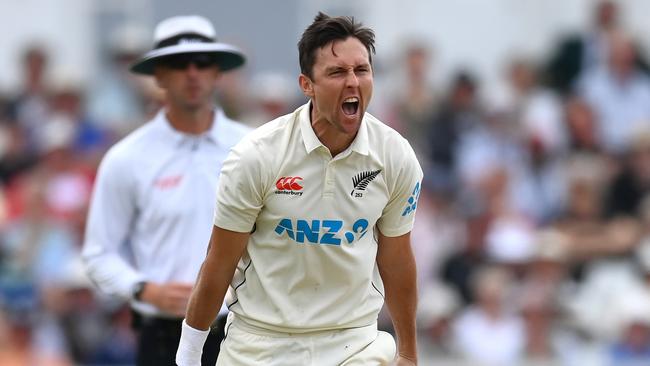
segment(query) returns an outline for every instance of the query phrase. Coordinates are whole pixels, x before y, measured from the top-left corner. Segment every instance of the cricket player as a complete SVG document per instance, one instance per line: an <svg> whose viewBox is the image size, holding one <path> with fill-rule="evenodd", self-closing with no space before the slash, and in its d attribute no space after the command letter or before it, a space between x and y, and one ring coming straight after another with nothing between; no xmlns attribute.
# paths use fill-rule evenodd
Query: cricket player
<svg viewBox="0 0 650 366"><path fill-rule="evenodd" d="M208 251L190 300L176 359L179 366L196 366L210 326L227 291L227 304L230 310L226 335L216 364L220 366L253 365L277 366L300 365L417 365L415 316L416 302L416 273L410 238L423 173L411 147L403 137L366 112L373 90L374 32L349 17L332 17L319 13L303 34L298 45L301 71L298 84L310 101L293 112L263 125L238 143L224 163L219 182L213 229ZM397 346L392 336L377 329L377 316L385 301L388 306L397 336Z"/></svg>

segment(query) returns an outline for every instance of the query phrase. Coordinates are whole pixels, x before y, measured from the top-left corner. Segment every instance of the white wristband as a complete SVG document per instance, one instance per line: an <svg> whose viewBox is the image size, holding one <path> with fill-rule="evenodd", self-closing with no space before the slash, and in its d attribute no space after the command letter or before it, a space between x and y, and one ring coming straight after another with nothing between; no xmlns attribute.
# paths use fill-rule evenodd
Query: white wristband
<svg viewBox="0 0 650 366"><path fill-rule="evenodd" d="M176 356L176 364L179 366L200 366L203 346L210 331L209 329L204 331L196 329L188 325L184 319L182 323L182 328L181 335Z"/></svg>

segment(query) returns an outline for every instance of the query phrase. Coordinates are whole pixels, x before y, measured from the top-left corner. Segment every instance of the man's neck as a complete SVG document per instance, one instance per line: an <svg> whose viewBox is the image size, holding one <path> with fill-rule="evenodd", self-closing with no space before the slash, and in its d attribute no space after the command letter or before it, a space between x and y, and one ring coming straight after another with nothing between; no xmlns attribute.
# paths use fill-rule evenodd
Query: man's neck
<svg viewBox="0 0 650 366"><path fill-rule="evenodd" d="M317 117L312 108L310 112L311 125L314 132L323 145L328 148L332 157L334 157L349 147L352 143L356 135L352 136L348 135L336 130L330 126L329 122L322 118Z"/></svg>
<svg viewBox="0 0 650 366"><path fill-rule="evenodd" d="M190 134L199 135L211 129L214 118L214 110L212 107L208 107L190 110L186 109L172 107L168 106L166 110L166 116L172 127L178 131Z"/></svg>

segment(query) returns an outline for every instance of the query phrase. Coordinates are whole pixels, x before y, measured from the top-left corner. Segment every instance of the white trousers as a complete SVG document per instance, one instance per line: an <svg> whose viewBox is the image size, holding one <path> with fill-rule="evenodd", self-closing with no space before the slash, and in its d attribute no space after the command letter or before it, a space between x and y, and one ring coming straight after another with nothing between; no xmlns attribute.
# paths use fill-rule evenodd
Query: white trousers
<svg viewBox="0 0 650 366"><path fill-rule="evenodd" d="M396 343L390 334L377 330L376 324L359 328L313 332L304 334L286 333L271 331L251 326L239 319L231 312L226 327L227 335L222 343L216 366L253 366L257 365L272 366L374 366L387 365L394 359L396 351Z"/></svg>

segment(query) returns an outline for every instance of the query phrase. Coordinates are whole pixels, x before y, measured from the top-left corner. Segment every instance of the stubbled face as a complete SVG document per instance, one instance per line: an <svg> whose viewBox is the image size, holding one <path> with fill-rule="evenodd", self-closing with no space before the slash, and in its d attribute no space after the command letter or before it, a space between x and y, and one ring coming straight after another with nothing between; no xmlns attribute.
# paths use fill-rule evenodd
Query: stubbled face
<svg viewBox="0 0 650 366"><path fill-rule="evenodd" d="M327 133L342 134L353 138L356 134L371 98L373 89L373 75L368 52L364 45L356 38L348 37L347 39L334 41L317 50L315 63L312 70L312 79L304 75L300 75L300 84L305 94L312 99L313 106L312 117L312 124L316 127L327 130Z"/></svg>
<svg viewBox="0 0 650 366"><path fill-rule="evenodd" d="M168 102L185 109L194 109L208 107L213 105L216 86L216 82L220 74L219 70L216 65L202 65L194 63L189 63L183 68L175 68L164 65L156 67L155 74L158 85L166 91Z"/></svg>

